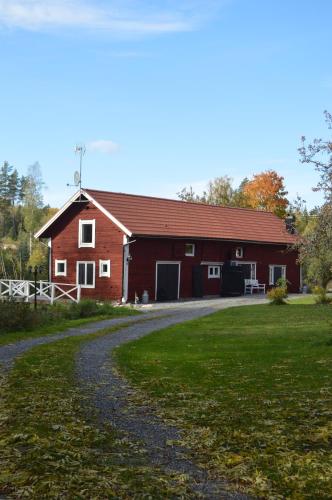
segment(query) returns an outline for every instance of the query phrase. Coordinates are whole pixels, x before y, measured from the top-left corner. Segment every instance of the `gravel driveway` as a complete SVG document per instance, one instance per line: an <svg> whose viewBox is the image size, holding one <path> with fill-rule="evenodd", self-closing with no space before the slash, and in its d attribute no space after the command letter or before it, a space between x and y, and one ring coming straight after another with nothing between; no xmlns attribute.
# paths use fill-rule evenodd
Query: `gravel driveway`
<svg viewBox="0 0 332 500"><path fill-rule="evenodd" d="M15 359L33 347L54 342L69 337L93 334L105 328L124 325L119 331L85 342L77 357L77 375L79 384L89 397L91 405L99 410L101 420L109 422L117 429L129 433L136 439L143 441L152 464L180 473L187 473L191 478L193 491L210 499L244 499L249 497L239 494L226 492L224 481L210 481L206 473L184 457L184 450L177 446L168 446L166 441L179 439L180 433L176 428L166 425L146 407L133 407L127 402L133 390L124 380L115 374L111 353L114 348L124 343L141 337L160 329L179 323L204 316L222 309L244 305L252 305L266 302L266 300L258 297L204 300L178 303L160 304L141 308L147 314L103 320L82 327L72 328L61 333L23 340L0 347L0 374L4 375L12 366Z"/></svg>
<svg viewBox="0 0 332 500"><path fill-rule="evenodd" d="M166 470L188 474L191 478L193 492L200 494L209 499L241 499L249 498L241 494L227 492L223 481L210 481L205 471L199 468L188 459L184 457L185 450L178 446L169 446L166 442L180 439L180 432L174 427L166 425L162 420L152 413L150 407L134 406L129 403L130 397L133 393L133 388L117 374L114 368L116 367L111 355L113 349L127 342L140 338L153 332L175 324L207 315L217 310L240 305L253 305L259 303L257 298L225 299L216 303L203 302L201 306L195 307L182 306L178 309L167 308L169 316L138 324L127 327L118 332L84 343L77 357L77 378L82 389L88 396L92 406L98 410L100 420L111 424L119 430L128 433L135 439L142 441L151 463Z"/></svg>
<svg viewBox="0 0 332 500"><path fill-rule="evenodd" d="M7 345L0 346L0 370L4 372L8 371L17 357L32 348L39 345L48 344L65 338L95 333L105 328L110 328L118 325L138 322L150 318L157 316L165 315L165 311L157 311L153 312L149 312L143 315L139 315L115 318L96 322L83 326L69 329L60 333L23 340L18 341Z"/></svg>

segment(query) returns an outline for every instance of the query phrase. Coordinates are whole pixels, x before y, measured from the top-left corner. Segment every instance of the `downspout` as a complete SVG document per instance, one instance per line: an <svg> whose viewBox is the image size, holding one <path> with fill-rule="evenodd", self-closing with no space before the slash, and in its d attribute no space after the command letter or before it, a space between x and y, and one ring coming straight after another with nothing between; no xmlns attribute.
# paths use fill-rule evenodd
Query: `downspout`
<svg viewBox="0 0 332 500"><path fill-rule="evenodd" d="M122 303L126 303L128 300L129 275L129 264L131 260L130 249L130 244L131 244L137 241L135 240L131 240L131 242L128 236L124 235L123 240L123 282Z"/></svg>
<svg viewBox="0 0 332 500"><path fill-rule="evenodd" d="M48 280L49 284L51 282L52 272L52 239L50 238L48 242Z"/></svg>
<svg viewBox="0 0 332 500"><path fill-rule="evenodd" d="M123 237L123 274L122 295L122 303L126 303L128 300L128 292L129 270L129 237L125 235Z"/></svg>

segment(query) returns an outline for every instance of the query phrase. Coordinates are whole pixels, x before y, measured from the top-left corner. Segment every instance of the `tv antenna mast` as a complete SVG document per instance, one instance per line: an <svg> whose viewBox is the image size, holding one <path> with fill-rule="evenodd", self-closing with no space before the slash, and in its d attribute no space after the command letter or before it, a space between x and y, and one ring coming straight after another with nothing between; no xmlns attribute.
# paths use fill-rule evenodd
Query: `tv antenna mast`
<svg viewBox="0 0 332 500"><path fill-rule="evenodd" d="M80 144L82 145L76 145L75 150L75 154L78 154L80 158L79 168L79 172L75 172L74 177L74 182L76 186L79 186L80 191L82 187L82 170L83 156L85 155L86 149L85 144Z"/></svg>

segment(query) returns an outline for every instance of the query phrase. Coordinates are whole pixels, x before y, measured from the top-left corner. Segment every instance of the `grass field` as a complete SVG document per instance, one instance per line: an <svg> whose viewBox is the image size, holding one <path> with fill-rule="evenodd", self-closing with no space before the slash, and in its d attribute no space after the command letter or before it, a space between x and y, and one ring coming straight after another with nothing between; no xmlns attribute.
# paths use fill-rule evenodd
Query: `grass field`
<svg viewBox="0 0 332 500"><path fill-rule="evenodd" d="M17 360L8 380L0 378L0 497L40 499L96 499L100 500L133 498L133 493L138 498L164 498L187 497L188 488L185 476L164 473L155 467L150 467L140 444L129 440L126 436L118 434L109 427L98 428L93 414L88 418L81 408L86 406L84 397L77 388L75 377L75 356L82 342L100 335L109 334L120 329L115 327L89 336L70 338L34 348Z"/></svg>
<svg viewBox="0 0 332 500"><path fill-rule="evenodd" d="M294 303L282 307L263 305L228 309L205 318L169 328L123 346L117 350L118 363L124 375L138 388L137 399L149 400L160 416L183 430L183 442L189 449L194 460L208 469L212 476L228 478L234 488L266 498L276 499L289 498L332 498L332 396L331 391L332 369L332 307Z"/></svg>

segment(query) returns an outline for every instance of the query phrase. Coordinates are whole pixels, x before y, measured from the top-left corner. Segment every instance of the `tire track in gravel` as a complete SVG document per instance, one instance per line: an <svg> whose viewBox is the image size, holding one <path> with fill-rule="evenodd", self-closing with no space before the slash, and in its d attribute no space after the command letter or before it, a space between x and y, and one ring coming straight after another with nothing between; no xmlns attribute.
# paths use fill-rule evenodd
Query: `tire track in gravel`
<svg viewBox="0 0 332 500"><path fill-rule="evenodd" d="M3 345L0 346L0 371L4 373L8 371L12 366L16 358L30 349L36 346L52 343L65 338L92 334L104 329L116 326L126 325L132 323L137 323L146 321L169 313L165 311L157 311L153 312L149 312L139 315L118 317L90 323L80 327L74 327L59 333L42 336L34 338L20 340L16 342Z"/></svg>
<svg viewBox="0 0 332 500"><path fill-rule="evenodd" d="M85 343L77 356L76 365L78 384L85 394L92 407L97 410L100 422L109 423L118 430L127 433L135 439L143 442L149 460L152 465L170 471L189 475L194 496L199 495L209 499L225 499L242 500L250 498L243 494L226 491L227 482L210 480L207 473L185 457L186 449L176 445L169 446L167 442L181 439L181 435L178 429L163 422L160 418L153 414L149 407L130 404L130 397L135 391L123 378L116 373L116 365L111 355L114 349L123 344L175 324L201 317L231 306L243 305L242 301L234 302L230 304L226 302L224 307L202 307L197 309L172 311L173 315L134 325L124 328L120 331ZM249 301L245 304L257 304L257 301Z"/></svg>

